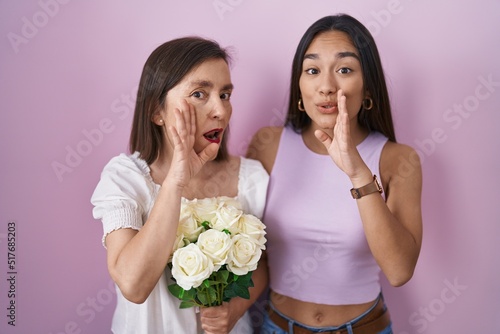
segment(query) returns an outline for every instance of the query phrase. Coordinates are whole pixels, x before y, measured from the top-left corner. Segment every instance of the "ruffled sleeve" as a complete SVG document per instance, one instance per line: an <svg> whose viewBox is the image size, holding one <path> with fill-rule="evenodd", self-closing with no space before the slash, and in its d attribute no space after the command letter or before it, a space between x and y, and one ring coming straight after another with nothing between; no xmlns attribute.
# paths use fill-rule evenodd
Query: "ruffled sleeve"
<svg viewBox="0 0 500 334"><path fill-rule="evenodd" d="M259 161L242 157L241 161L238 188L238 198L242 205L245 211L259 218L262 218L266 202L267 189L269 181L269 176L267 172Z"/></svg>
<svg viewBox="0 0 500 334"><path fill-rule="evenodd" d="M113 231L123 228L131 228L137 230L141 229L146 219L152 200L153 189L148 181L149 174L147 170L148 168L144 161L136 159L136 156L129 156L122 154L110 160L101 173L101 178L91 198L91 202L94 206L93 211L93 217L102 221L103 227L103 246L106 247L105 242L106 236Z"/></svg>

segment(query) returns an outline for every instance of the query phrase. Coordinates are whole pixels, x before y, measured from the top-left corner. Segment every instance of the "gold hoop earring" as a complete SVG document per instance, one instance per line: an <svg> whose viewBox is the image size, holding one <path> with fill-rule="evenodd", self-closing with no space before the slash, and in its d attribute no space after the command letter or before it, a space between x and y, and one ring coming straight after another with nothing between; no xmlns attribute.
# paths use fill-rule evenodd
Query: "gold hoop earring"
<svg viewBox="0 0 500 334"><path fill-rule="evenodd" d="M298 103L298 107L299 111L305 111L305 109L303 105L302 100L303 99L299 98Z"/></svg>
<svg viewBox="0 0 500 334"><path fill-rule="evenodd" d="M367 98L363 100L363 109L366 110L371 110L373 107L373 100L371 98ZM368 100L368 105L366 105L366 103Z"/></svg>

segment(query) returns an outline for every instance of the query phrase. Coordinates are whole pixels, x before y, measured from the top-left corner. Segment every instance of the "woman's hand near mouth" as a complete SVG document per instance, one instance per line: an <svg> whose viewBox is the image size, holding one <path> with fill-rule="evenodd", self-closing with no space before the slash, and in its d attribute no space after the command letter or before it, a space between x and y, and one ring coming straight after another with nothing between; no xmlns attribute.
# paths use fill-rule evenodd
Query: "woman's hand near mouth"
<svg viewBox="0 0 500 334"><path fill-rule="evenodd" d="M351 137L350 124L347 108L346 98L342 90L339 89L337 94L338 108L338 114L333 131L333 137L330 137L324 130L316 130L315 135L318 140L322 142L335 164L350 177L355 177L356 175L361 173L367 168L355 146Z"/></svg>
<svg viewBox="0 0 500 334"><path fill-rule="evenodd" d="M175 126L172 125L167 128L173 140L174 150L172 161L167 178L181 187L185 187L194 175L196 175L207 162L214 159L217 154L219 147L219 143L212 142L197 154L194 148L196 129L196 117L194 107L184 99L182 109L174 108Z"/></svg>

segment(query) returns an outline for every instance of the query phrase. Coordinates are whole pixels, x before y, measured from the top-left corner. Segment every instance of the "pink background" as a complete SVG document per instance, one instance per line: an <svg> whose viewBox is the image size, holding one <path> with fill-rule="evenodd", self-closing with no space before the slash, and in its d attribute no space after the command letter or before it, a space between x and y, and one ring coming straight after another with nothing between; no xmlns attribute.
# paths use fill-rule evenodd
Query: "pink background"
<svg viewBox="0 0 500 334"><path fill-rule="evenodd" d="M115 298L105 264L105 251L101 245L101 223L93 219L89 200L103 166L113 156L126 150L137 84L145 59L155 47L169 39L191 34L213 38L234 49L233 81L236 87L233 97L234 114L231 124L230 150L235 154L243 155L253 133L262 126L280 124L285 110L291 60L300 37L308 26L322 16L339 12L351 13L369 27L378 43L389 84L398 140L419 149L423 163L424 179L423 203L424 235L421 256L413 280L402 288L383 287L393 317L395 334L426 333L500 333L499 239L500 231L498 126L500 122L500 86L499 1L485 0L472 2L409 0L346 1L225 0L193 1L87 1L49 0L9 1L0 1L0 145L2 160L0 181L0 333L108 333ZM10 221L16 221L16 327L8 326L7 226Z"/></svg>

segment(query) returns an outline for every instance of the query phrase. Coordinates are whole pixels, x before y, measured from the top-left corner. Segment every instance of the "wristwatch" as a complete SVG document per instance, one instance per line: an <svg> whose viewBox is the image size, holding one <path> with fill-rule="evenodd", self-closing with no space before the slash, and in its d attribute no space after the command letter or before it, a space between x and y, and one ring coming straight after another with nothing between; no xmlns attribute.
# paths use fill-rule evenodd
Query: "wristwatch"
<svg viewBox="0 0 500 334"><path fill-rule="evenodd" d="M359 199L362 197L372 193L377 192L382 193L383 189L380 184L378 180L376 175L373 176L373 181L366 185L359 188L353 188L350 190L351 194L354 199Z"/></svg>

